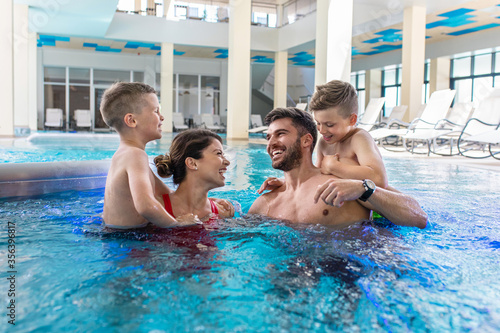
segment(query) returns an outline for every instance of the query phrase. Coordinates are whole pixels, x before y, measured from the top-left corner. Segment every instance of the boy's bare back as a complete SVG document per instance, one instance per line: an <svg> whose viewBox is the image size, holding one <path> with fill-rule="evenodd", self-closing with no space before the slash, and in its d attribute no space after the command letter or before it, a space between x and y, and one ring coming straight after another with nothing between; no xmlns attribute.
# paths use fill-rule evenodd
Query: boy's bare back
<svg viewBox="0 0 500 333"><path fill-rule="evenodd" d="M169 193L172 191L152 173L149 167L149 160L145 150L122 143L113 156L106 183L104 207L104 212L103 217L106 224L125 228L145 226L149 222L138 212L134 203L141 200L141 196L148 195L147 189L153 189L153 194L156 200L160 201L163 194ZM136 189L133 196L131 189Z"/></svg>

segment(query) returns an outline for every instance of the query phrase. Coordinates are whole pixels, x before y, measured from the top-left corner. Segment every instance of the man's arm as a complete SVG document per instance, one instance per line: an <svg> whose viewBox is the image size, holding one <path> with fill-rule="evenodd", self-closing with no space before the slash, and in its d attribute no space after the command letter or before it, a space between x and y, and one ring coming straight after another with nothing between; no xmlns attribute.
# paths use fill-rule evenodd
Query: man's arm
<svg viewBox="0 0 500 333"><path fill-rule="evenodd" d="M257 214L264 215L268 214L269 208L268 202L267 201L265 197L267 195L266 194L259 196L254 202L247 213L249 214Z"/></svg>
<svg viewBox="0 0 500 333"><path fill-rule="evenodd" d="M196 220L194 215L190 217L181 217L182 222L167 213L162 204L155 198L153 189L150 178L151 174L146 153L130 153L130 164L126 167L130 190L135 208L140 215L150 222L160 227L172 227L196 224Z"/></svg>
<svg viewBox="0 0 500 333"><path fill-rule="evenodd" d="M422 229L426 227L427 223L427 215L421 208L417 201L412 197L404 194L389 186L387 189L377 188L366 202L359 202L367 208L374 210L395 224L405 226L414 226ZM358 199L365 191L362 181L358 180L336 179L330 179L322 185L318 186L314 199L316 203L321 198L326 204L338 207L342 206L344 202Z"/></svg>

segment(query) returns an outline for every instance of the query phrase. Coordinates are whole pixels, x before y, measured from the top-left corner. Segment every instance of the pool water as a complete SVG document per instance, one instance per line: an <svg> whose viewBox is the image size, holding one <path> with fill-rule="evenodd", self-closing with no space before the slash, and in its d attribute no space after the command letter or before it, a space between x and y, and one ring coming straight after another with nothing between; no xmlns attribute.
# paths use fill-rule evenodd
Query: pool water
<svg viewBox="0 0 500 333"><path fill-rule="evenodd" d="M500 177L495 172L414 160L390 159L385 161L391 185L417 198L428 215L433 227L422 230L395 226L382 219L372 224L357 224L342 230L314 225L297 225L244 215L258 195L256 191L267 175L281 176L280 172L272 169L263 146L243 144L234 148L226 187L213 191L211 195L238 201L244 211L237 218L223 220L205 229L199 227L171 229L160 232L111 232L103 229L101 219L104 191L100 189L79 192L73 191L34 197L25 197L0 200L0 260L4 268L0 274L3 301L7 304L7 222L15 223L16 243L16 332L183 332L292 332L296 331L401 332L494 332L500 330L500 217L499 196ZM0 322L0 332L12 328L5 314Z"/></svg>

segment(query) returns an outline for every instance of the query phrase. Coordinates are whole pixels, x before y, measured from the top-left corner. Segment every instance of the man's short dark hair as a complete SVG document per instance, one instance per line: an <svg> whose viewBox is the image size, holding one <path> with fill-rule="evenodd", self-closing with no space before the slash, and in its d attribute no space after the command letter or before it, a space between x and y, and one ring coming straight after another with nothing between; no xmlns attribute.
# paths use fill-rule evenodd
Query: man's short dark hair
<svg viewBox="0 0 500 333"><path fill-rule="evenodd" d="M298 130L300 136L310 133L313 139L313 143L311 146L311 154L314 149L316 145L317 139L317 127L315 122L313 118L310 113L294 107L290 107L286 108L276 108L267 114L265 118L265 124L268 126L273 122L279 119L290 118L294 127Z"/></svg>

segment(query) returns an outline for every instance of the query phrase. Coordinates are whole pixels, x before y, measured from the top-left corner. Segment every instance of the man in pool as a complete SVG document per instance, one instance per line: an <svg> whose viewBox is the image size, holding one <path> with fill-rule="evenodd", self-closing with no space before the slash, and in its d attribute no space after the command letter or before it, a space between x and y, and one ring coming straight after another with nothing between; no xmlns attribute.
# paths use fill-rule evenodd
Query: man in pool
<svg viewBox="0 0 500 333"><path fill-rule="evenodd" d="M265 121L268 125L267 144L267 151L271 158L273 168L284 171L285 180L277 183L278 187L256 199L250 209L248 214L258 214L294 222L315 223L343 227L359 221L370 219L371 215L371 210L375 210L395 224L425 228L427 221L427 215L421 208L415 199L397 191L389 186L387 189L376 188L371 180L363 180L340 179L334 176L322 174L320 169L314 166L312 159L312 155L317 139L317 132L316 125L311 115L297 108L276 108L266 116ZM272 181L267 181L259 191L261 194L267 183L272 186Z"/></svg>

